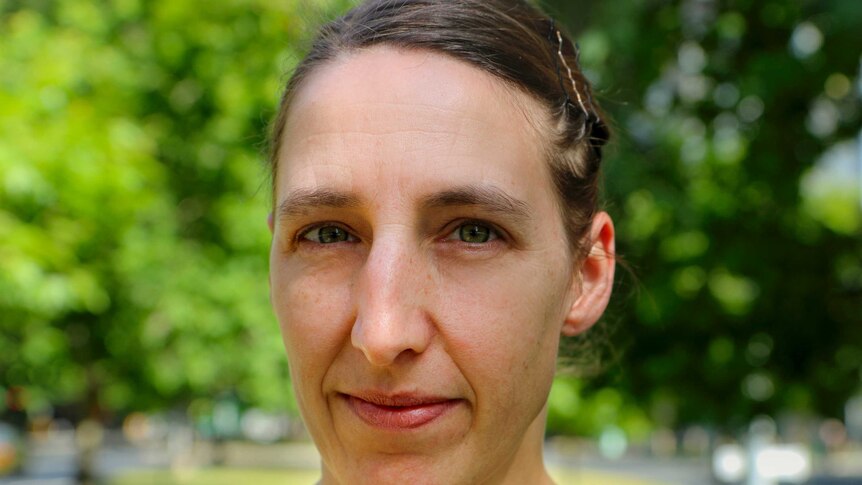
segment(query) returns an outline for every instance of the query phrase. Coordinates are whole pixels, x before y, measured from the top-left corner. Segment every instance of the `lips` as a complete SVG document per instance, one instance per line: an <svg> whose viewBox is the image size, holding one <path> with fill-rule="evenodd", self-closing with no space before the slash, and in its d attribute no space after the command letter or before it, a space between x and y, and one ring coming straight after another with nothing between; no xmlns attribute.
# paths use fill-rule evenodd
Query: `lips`
<svg viewBox="0 0 862 485"><path fill-rule="evenodd" d="M344 394L348 407L364 422L374 427L388 430L413 429L427 425L441 418L461 402L461 400L433 396L362 394L358 395Z"/></svg>

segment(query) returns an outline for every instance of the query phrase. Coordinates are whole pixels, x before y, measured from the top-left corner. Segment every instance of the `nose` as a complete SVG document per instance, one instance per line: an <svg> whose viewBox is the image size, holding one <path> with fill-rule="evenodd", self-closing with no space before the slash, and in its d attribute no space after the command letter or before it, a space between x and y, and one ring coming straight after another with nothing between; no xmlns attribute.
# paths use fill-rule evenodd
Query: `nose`
<svg viewBox="0 0 862 485"><path fill-rule="evenodd" d="M408 237L391 236L376 238L369 252L358 283L357 314L351 333L351 344L360 350L372 365L380 367L392 365L402 356L420 354L426 350L433 335L433 325L428 314L423 307L423 300L427 289L422 286L430 284L429 279L423 274L418 245L411 245Z"/></svg>

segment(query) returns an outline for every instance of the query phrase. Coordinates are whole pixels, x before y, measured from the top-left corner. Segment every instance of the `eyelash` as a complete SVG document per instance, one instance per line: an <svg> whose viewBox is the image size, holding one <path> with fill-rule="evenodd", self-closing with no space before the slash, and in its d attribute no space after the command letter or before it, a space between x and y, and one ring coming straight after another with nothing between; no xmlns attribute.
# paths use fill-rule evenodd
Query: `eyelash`
<svg viewBox="0 0 862 485"><path fill-rule="evenodd" d="M455 226L450 225L441 241L452 241L473 246L480 246L494 243L494 241L503 241L507 238L505 232L499 229L495 225L479 220L463 220L457 222ZM357 242L359 239L351 230L342 225L337 223L325 222L304 229L298 232L296 238L296 243L301 243L305 242L321 246L327 246L332 244ZM338 241L327 243L321 242L318 235L317 241L306 237L314 231L318 231L325 228L333 228L346 232L347 239L343 241ZM459 232L467 226L475 226L487 229L489 234L489 240L481 242L472 242L461 240Z"/></svg>
<svg viewBox="0 0 862 485"><path fill-rule="evenodd" d="M350 243L358 241L359 238L353 234L351 230L341 224L329 222L325 222L311 226L302 230L297 233L296 242L301 243L306 242L322 246L339 243ZM318 235L318 240L309 239L307 236L314 231L318 231L325 228L334 228L344 232L347 236L347 240L330 243L325 243L320 241Z"/></svg>
<svg viewBox="0 0 862 485"><path fill-rule="evenodd" d="M453 241L472 246L477 246L491 244L495 241L500 241L504 240L504 232L499 229L494 225L480 220L464 220L456 222L458 223L454 227L450 226L452 228L443 239L446 241ZM479 242L471 242L460 239L460 231L468 226L476 226L486 228L489 233L489 238L487 241Z"/></svg>

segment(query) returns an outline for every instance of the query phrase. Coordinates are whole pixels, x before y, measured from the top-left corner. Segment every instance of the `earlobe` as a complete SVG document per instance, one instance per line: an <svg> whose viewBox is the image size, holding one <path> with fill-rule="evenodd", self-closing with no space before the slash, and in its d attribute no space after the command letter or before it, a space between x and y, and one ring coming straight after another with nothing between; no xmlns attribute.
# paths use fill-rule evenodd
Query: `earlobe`
<svg viewBox="0 0 862 485"><path fill-rule="evenodd" d="M580 291L576 295L563 324L562 333L566 336L574 336L584 332L597 322L607 307L612 292L615 268L615 233L613 223L609 215L604 212L600 212L594 217L589 234L590 248L589 252L574 271L573 291Z"/></svg>

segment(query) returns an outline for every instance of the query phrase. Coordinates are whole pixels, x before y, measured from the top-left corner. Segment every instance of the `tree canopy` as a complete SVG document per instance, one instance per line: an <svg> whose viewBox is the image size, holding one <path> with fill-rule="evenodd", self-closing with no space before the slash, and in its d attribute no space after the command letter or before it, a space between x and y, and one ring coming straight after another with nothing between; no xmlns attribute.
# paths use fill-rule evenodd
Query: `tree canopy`
<svg viewBox="0 0 862 485"><path fill-rule="evenodd" d="M271 205L264 152L266 130L285 80L317 23L347 8L347 1L312 2L233 0L207 4L166 0L11 0L0 5L0 387L23 386L32 412L73 404L80 413L161 409L197 403L206 408L215 397L229 392L248 406L293 409L283 345L268 300L266 217ZM862 3L853 0L809 1L608 0L601 2L550 0L545 5L579 40L582 64L615 122L615 138L605 162L606 207L617 222L620 254L632 272L622 276L608 323L614 355L603 374L589 379L560 378L551 396L551 430L592 434L611 423L632 431L698 422L733 429L758 414L790 411L840 416L845 399L859 391L862 368L862 207L860 164L860 56L858 26L862 24Z"/></svg>

